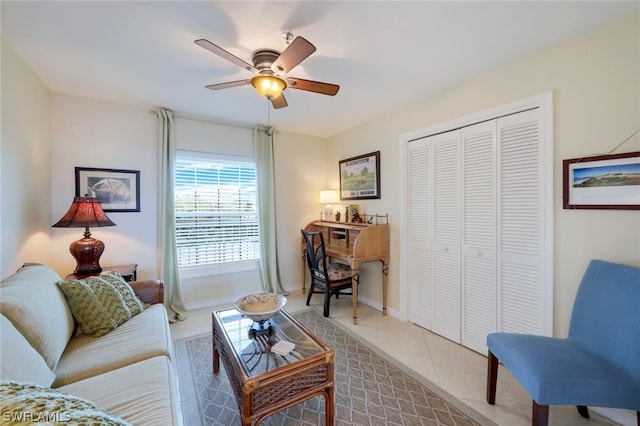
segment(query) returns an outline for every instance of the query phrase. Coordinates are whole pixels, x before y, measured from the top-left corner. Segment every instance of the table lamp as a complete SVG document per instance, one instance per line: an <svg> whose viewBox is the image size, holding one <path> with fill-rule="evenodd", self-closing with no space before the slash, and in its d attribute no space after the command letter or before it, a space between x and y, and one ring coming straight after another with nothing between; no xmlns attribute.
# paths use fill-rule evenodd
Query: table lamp
<svg viewBox="0 0 640 426"><path fill-rule="evenodd" d="M324 213L324 220L331 220L333 217L333 208L332 204L340 202L337 191L332 189L326 189L321 191L320 192L319 199L318 203L325 205L323 213Z"/></svg>
<svg viewBox="0 0 640 426"><path fill-rule="evenodd" d="M85 227L84 238L71 243L69 250L76 260L77 264L73 274L80 275L89 275L101 273L102 269L99 264L99 260L104 250L105 246L103 242L91 237L89 227L96 227L115 226L115 224L107 217L102 208L98 198L89 197L86 195L83 197L75 197L72 204L66 214L56 223L52 227Z"/></svg>

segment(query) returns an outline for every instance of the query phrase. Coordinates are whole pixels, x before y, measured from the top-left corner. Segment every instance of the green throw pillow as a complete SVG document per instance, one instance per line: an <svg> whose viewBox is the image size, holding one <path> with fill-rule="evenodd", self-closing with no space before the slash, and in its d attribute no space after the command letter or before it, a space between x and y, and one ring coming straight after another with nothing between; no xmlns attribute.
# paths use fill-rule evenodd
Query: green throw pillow
<svg viewBox="0 0 640 426"><path fill-rule="evenodd" d="M4 425L62 424L114 426L130 426L129 423L104 411L90 401L52 389L35 385L9 381L0 383L0 411L2 415L0 422Z"/></svg>
<svg viewBox="0 0 640 426"><path fill-rule="evenodd" d="M125 281L117 270L113 270L100 275L101 278L109 283L119 292L128 308L132 317L142 312L145 308L144 304L137 296L129 284Z"/></svg>
<svg viewBox="0 0 640 426"><path fill-rule="evenodd" d="M98 337L104 335L129 319L131 315L121 295L112 285L98 277L89 277L83 280L61 281L57 283L65 297L69 308L84 334L91 335Z"/></svg>

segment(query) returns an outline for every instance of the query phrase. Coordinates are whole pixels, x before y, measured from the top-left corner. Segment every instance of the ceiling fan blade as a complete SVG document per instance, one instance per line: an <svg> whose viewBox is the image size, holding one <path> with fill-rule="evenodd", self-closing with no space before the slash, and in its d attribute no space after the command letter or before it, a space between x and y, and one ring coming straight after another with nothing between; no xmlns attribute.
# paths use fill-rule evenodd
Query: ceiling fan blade
<svg viewBox="0 0 640 426"><path fill-rule="evenodd" d="M283 93L281 93L279 97L271 99L271 102L274 109L278 109L283 108L288 106L288 104Z"/></svg>
<svg viewBox="0 0 640 426"><path fill-rule="evenodd" d="M214 90L218 90L235 87L243 85L250 84L251 79L244 79L246 80L241 80L233 81L222 83L215 84L204 86L208 89Z"/></svg>
<svg viewBox="0 0 640 426"><path fill-rule="evenodd" d="M316 47L312 44L302 37L298 36L291 43L280 55L273 63L271 66L272 71L277 74L280 73L287 73L309 56L316 51Z"/></svg>
<svg viewBox="0 0 640 426"><path fill-rule="evenodd" d="M258 71L255 67L250 64L218 46L205 39L198 39L193 42L201 47L202 47L236 65L247 70L257 73Z"/></svg>
<svg viewBox="0 0 640 426"><path fill-rule="evenodd" d="M339 90L340 86L338 85L314 81L297 78L290 77L286 79L287 83L287 87L295 89L308 91L332 96L336 95Z"/></svg>

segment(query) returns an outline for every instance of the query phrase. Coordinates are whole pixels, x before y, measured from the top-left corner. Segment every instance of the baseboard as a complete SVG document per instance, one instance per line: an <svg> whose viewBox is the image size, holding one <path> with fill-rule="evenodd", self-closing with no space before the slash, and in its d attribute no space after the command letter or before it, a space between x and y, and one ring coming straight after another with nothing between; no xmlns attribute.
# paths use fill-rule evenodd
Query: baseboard
<svg viewBox="0 0 640 426"><path fill-rule="evenodd" d="M358 299L365 304L378 310L382 311L382 304L378 302L358 294ZM399 311L387 307L387 314L401 321L407 321L403 319Z"/></svg>
<svg viewBox="0 0 640 426"><path fill-rule="evenodd" d="M185 303L185 307L188 311L215 307L222 306L226 305L231 306L241 297L247 294L241 294L233 295L220 298L216 298L212 299L202 300L195 302ZM293 292L301 290L301 284L293 287L286 287L283 289L287 292Z"/></svg>
<svg viewBox="0 0 640 426"><path fill-rule="evenodd" d="M226 305L232 306L239 297L242 297L239 295L237 296L230 296L223 298L218 298L198 301L198 302L185 303L185 308L189 311L201 309L206 308L211 308Z"/></svg>
<svg viewBox="0 0 640 426"><path fill-rule="evenodd" d="M242 297L245 294L239 294L220 298L211 299L188 303L185 304L185 307L188 311L206 308L210 308L227 305L232 306L238 298ZM382 304L372 299L359 295L358 299L365 304L378 310L382 311ZM387 314L402 321L406 321L402 317L399 311L393 309L387 308ZM302 286L297 286L292 288L285 288L285 291L290 292L300 291Z"/></svg>

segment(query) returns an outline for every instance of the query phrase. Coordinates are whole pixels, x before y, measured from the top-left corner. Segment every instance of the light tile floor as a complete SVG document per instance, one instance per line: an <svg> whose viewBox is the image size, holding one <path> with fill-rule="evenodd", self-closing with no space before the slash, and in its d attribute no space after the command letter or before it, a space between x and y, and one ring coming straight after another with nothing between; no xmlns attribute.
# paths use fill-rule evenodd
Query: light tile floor
<svg viewBox="0 0 640 426"><path fill-rule="evenodd" d="M487 361L486 357L441 337L413 324L398 320L360 302L358 310L358 325L352 325L351 297L344 296L339 299L332 298L330 318L342 327L349 330L374 350L383 355L417 379L438 386L441 390L440 395L444 398L456 398L499 425L526 426L531 424L531 401L528 395L506 369L500 367L498 377L496 404L492 406L485 401ZM211 311L229 306L218 306L189 312L187 320L170 325L174 340L211 332ZM567 426L589 426L619 424L590 410L591 419L582 419L574 406L551 406L548 424ZM292 313L306 308L306 295L297 290L289 295L286 310ZM312 308L322 311L322 295L313 295L311 302ZM623 424L635 425L635 421L628 423L622 417ZM624 413L631 419L636 417L630 413ZM480 423L488 423L478 418Z"/></svg>

